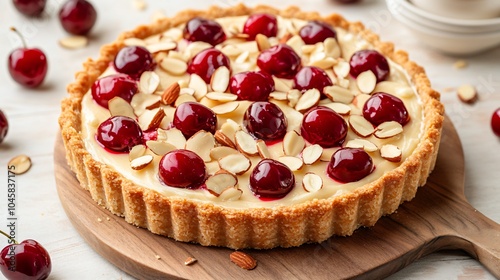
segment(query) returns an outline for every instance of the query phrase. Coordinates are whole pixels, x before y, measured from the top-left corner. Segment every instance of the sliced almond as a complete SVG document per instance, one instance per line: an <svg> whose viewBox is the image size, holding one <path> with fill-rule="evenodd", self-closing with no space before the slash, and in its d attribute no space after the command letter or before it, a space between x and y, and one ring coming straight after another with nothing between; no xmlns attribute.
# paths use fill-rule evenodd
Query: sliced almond
<svg viewBox="0 0 500 280"><path fill-rule="evenodd" d="M30 158L26 155L20 155L13 157L8 163L8 171L18 175L22 174L28 171L31 167L32 163Z"/></svg>
<svg viewBox="0 0 500 280"><path fill-rule="evenodd" d="M195 97L193 95L187 94L180 94L176 100L175 99L174 106L177 107L181 104L187 102L195 102L197 101Z"/></svg>
<svg viewBox="0 0 500 280"><path fill-rule="evenodd" d="M195 90L191 88L187 87L183 88L181 87L179 94L179 95L182 94L186 94L194 96L195 92Z"/></svg>
<svg viewBox="0 0 500 280"><path fill-rule="evenodd" d="M241 54L236 57L235 62L240 64L244 63L248 60L250 53L249 51L243 51Z"/></svg>
<svg viewBox="0 0 500 280"><path fill-rule="evenodd" d="M219 197L222 192L229 188L233 188L238 184L238 180L236 176L235 175L228 172L223 171L210 176L205 182L205 184L208 191L213 195L217 197Z"/></svg>
<svg viewBox="0 0 500 280"><path fill-rule="evenodd" d="M237 265L242 268L247 270L251 270L255 268L257 266L257 262L254 258L247 254L240 251L236 251L230 254L230 260Z"/></svg>
<svg viewBox="0 0 500 280"><path fill-rule="evenodd" d="M221 52L225 54L226 56L233 57L239 56L243 51L241 49L234 45L225 45L225 46L221 48Z"/></svg>
<svg viewBox="0 0 500 280"><path fill-rule="evenodd" d="M332 85L334 86L328 86L324 87L323 92L328 98L335 102L338 102L346 104L350 104L353 100L355 96L354 95L349 89L344 88L337 85Z"/></svg>
<svg viewBox="0 0 500 280"><path fill-rule="evenodd" d="M139 91L146 94L150 94L154 93L160 84L160 79L158 75L155 72L151 71L146 71L141 74L141 76L139 82Z"/></svg>
<svg viewBox="0 0 500 280"><path fill-rule="evenodd" d="M402 158L402 152L400 148L394 145L390 144L385 144L387 145L383 145L380 150L381 157L391 162L400 162Z"/></svg>
<svg viewBox="0 0 500 280"><path fill-rule="evenodd" d="M167 88L166 88L162 94L161 99L161 103L165 105L171 105L176 101L180 94L181 90L180 85L176 82L175 82L172 84Z"/></svg>
<svg viewBox="0 0 500 280"><path fill-rule="evenodd" d="M235 154L239 153L237 150L230 147L224 146L214 147L210 152L210 155L213 160L218 160L226 156L231 154Z"/></svg>
<svg viewBox="0 0 500 280"><path fill-rule="evenodd" d="M221 66L215 70L211 78L211 86L212 90L218 92L222 92L222 93L226 91L229 85L230 75L230 71L227 67L223 66Z"/></svg>
<svg viewBox="0 0 500 280"><path fill-rule="evenodd" d="M125 46L139 46L146 47L146 42L145 44L144 40L132 37L133 38L128 38L123 41L123 42Z"/></svg>
<svg viewBox="0 0 500 280"><path fill-rule="evenodd" d="M359 136L363 137L367 137L373 134L375 129L374 128L372 124L362 116L360 115L351 115L349 118L349 124L352 130Z"/></svg>
<svg viewBox="0 0 500 280"><path fill-rule="evenodd" d="M77 49L85 47L88 45L88 38L84 36L71 36L59 40L59 45L67 49Z"/></svg>
<svg viewBox="0 0 500 280"><path fill-rule="evenodd" d="M350 66L348 62L344 61L339 61L333 68L334 73L338 76L336 77L345 78L349 75L350 71Z"/></svg>
<svg viewBox="0 0 500 280"><path fill-rule="evenodd" d="M185 50L185 52L189 57L189 59L193 58L196 55L202 51L206 49L214 47L210 44L205 42L199 41L193 41L195 42L190 42L187 46Z"/></svg>
<svg viewBox="0 0 500 280"><path fill-rule="evenodd" d="M324 51L326 56L332 58L339 58L341 55L341 50L339 45L336 39L331 37L328 37L324 42Z"/></svg>
<svg viewBox="0 0 500 280"><path fill-rule="evenodd" d="M457 90L457 94L460 100L465 103L470 104L471 104L475 103L478 99L478 95L476 90L473 85L465 84L460 86Z"/></svg>
<svg viewBox="0 0 500 280"><path fill-rule="evenodd" d="M146 154L146 155L141 156L132 160L130 163L131 168L134 170L141 170L148 166L153 160L153 156L151 155Z"/></svg>
<svg viewBox="0 0 500 280"><path fill-rule="evenodd" d="M227 102L234 101L236 100L238 96L234 94L230 93L216 92L208 92L205 97L211 100L222 102Z"/></svg>
<svg viewBox="0 0 500 280"><path fill-rule="evenodd" d="M268 148L264 140L259 139L255 142L257 143L257 148L259 156L264 159L271 158L271 153L270 153Z"/></svg>
<svg viewBox="0 0 500 280"><path fill-rule="evenodd" d="M357 108L362 109L367 100L371 98L371 96L367 94L359 94L358 96L357 94L352 102Z"/></svg>
<svg viewBox="0 0 500 280"><path fill-rule="evenodd" d="M401 124L395 121L388 121L390 122L385 122L377 126L377 127L374 133L375 137L382 139L390 138L395 136L403 132L403 128Z"/></svg>
<svg viewBox="0 0 500 280"><path fill-rule="evenodd" d="M322 178L318 175L314 173L306 173L303 178L302 181L302 185L305 191L310 192L316 192L320 190L323 186L323 182Z"/></svg>
<svg viewBox="0 0 500 280"><path fill-rule="evenodd" d="M375 75L370 69L359 74L356 79L357 86L358 88L362 93L369 94L374 90L377 84L377 79Z"/></svg>
<svg viewBox="0 0 500 280"><path fill-rule="evenodd" d="M186 73L187 69L187 63L184 61L179 59L167 57L160 62L160 67L168 73L174 75L182 75Z"/></svg>
<svg viewBox="0 0 500 280"><path fill-rule="evenodd" d="M181 131L176 128L170 128L172 129L165 130L166 141L174 146L178 149L183 149L185 146L186 140L184 136Z"/></svg>
<svg viewBox="0 0 500 280"><path fill-rule="evenodd" d="M292 89L287 92L288 106L292 107L293 108L296 106L299 100L302 95L301 91L300 91L296 89Z"/></svg>
<svg viewBox="0 0 500 280"><path fill-rule="evenodd" d="M275 91L270 93L269 97L276 100L283 101L287 100L287 94L288 93L284 92Z"/></svg>
<svg viewBox="0 0 500 280"><path fill-rule="evenodd" d="M141 144L140 144L133 147L132 148L129 153L129 161L133 161L132 160L144 155L145 154L147 149L145 145Z"/></svg>
<svg viewBox="0 0 500 280"><path fill-rule="evenodd" d="M163 41L153 44L147 45L146 47L150 53L156 53L160 52L173 50L176 49L177 45L177 43L173 41Z"/></svg>
<svg viewBox="0 0 500 280"><path fill-rule="evenodd" d="M117 96L108 101L108 108L110 112L111 116L125 116L130 118L135 119L136 117L134 110L130 104L122 98Z"/></svg>
<svg viewBox="0 0 500 280"><path fill-rule="evenodd" d="M346 116L350 114L351 108L350 106L343 103L333 102L329 102L331 103L324 104L323 106L327 107L333 110L339 114L342 115Z"/></svg>
<svg viewBox="0 0 500 280"><path fill-rule="evenodd" d="M350 80L346 78L337 78L337 84L341 87L348 89L349 89L350 85Z"/></svg>
<svg viewBox="0 0 500 280"><path fill-rule="evenodd" d="M254 155L258 154L257 144L255 139L252 136L245 132L241 130L240 130L235 133L235 142L237 149L244 153L248 155Z"/></svg>
<svg viewBox="0 0 500 280"><path fill-rule="evenodd" d="M218 160L218 161L220 168L225 170L233 174L238 175L242 174L249 170L251 166L251 162L249 158L242 154L238 153L239 154L234 154L228 155Z"/></svg>
<svg viewBox="0 0 500 280"><path fill-rule="evenodd" d="M301 50L303 54L311 54L315 49L315 45L305 45L301 47Z"/></svg>
<svg viewBox="0 0 500 280"><path fill-rule="evenodd" d="M214 135L208 132L201 130L196 133L192 136L186 141L185 149L190 150L194 152L200 156L206 163L211 161L210 151L215 147L215 140Z"/></svg>
<svg viewBox="0 0 500 280"><path fill-rule="evenodd" d="M241 130L241 129L240 125L231 119L227 119L225 123L221 125L220 131L230 138L230 140L234 143L235 143L235 135L236 131Z"/></svg>
<svg viewBox="0 0 500 280"><path fill-rule="evenodd" d="M236 188L228 188L221 193L219 197L222 201L236 201L240 199L243 193L244 192L240 189Z"/></svg>
<svg viewBox="0 0 500 280"><path fill-rule="evenodd" d="M292 84L291 84L283 79L278 78L274 76L273 77L274 84L275 86L275 90L281 92L287 92L292 89Z"/></svg>
<svg viewBox="0 0 500 280"><path fill-rule="evenodd" d="M336 64L337 60L331 57L326 57L321 59L313 61L308 65L316 67L326 70L327 69L329 69Z"/></svg>
<svg viewBox="0 0 500 280"><path fill-rule="evenodd" d="M280 162L286 165L292 171L296 171L302 168L303 164L304 164L302 160L299 158L292 156L283 156L276 159Z"/></svg>
<svg viewBox="0 0 500 280"><path fill-rule="evenodd" d="M323 152L320 158L320 161L327 162L329 162L330 161L332 156L337 150L336 148L325 148L324 147Z"/></svg>
<svg viewBox="0 0 500 280"><path fill-rule="evenodd" d="M132 98L130 104L133 108L136 115L142 115L146 109L148 107L158 102L159 102L161 97L157 95L146 94L142 93L136 93Z"/></svg>
<svg viewBox="0 0 500 280"><path fill-rule="evenodd" d="M222 115L234 112L239 106L240 103L236 101L232 101L234 102L229 102L218 105L211 108L211 109L214 113L218 115Z"/></svg>
<svg viewBox="0 0 500 280"><path fill-rule="evenodd" d="M220 130L217 130L214 135L216 141L222 145L233 148L236 148L236 146L232 139Z"/></svg>
<svg viewBox="0 0 500 280"><path fill-rule="evenodd" d="M378 150L378 148L374 143L370 141L365 139L361 139L357 138L358 139L353 139L348 141L345 146L345 147L352 148L358 148L363 149L367 152L374 152Z"/></svg>
<svg viewBox="0 0 500 280"><path fill-rule="evenodd" d="M271 44L269 41L268 37L264 35L259 33L255 38L255 41L260 52L264 51L270 48L271 48Z"/></svg>
<svg viewBox="0 0 500 280"><path fill-rule="evenodd" d="M169 152L177 149L175 146L167 142L162 141L148 140L150 141L146 141L146 146L155 154L159 156L163 156L165 154Z"/></svg>
<svg viewBox="0 0 500 280"><path fill-rule="evenodd" d="M198 101L206 95L208 91L207 85L204 81L199 75L195 74L191 74L191 77L189 82L188 87L194 89L195 91L194 96Z"/></svg>
<svg viewBox="0 0 500 280"><path fill-rule="evenodd" d="M302 158L304 163L309 165L313 164L319 160L323 152L323 148L319 145L318 144L314 144L307 147L302 151Z"/></svg>
<svg viewBox="0 0 500 280"><path fill-rule="evenodd" d="M298 55L302 54L302 48L305 44L302 38L298 35L295 35L286 41L286 44L292 48Z"/></svg>
<svg viewBox="0 0 500 280"><path fill-rule="evenodd" d="M303 137L299 135L296 131L292 130L293 131L289 131L284 135L283 142L282 141L284 154L288 156L296 156L300 154L304 148L305 146L305 141Z"/></svg>
<svg viewBox="0 0 500 280"><path fill-rule="evenodd" d="M300 112L304 112L317 105L321 97L321 95L318 89L313 88L308 90L304 92L297 102L294 109Z"/></svg>

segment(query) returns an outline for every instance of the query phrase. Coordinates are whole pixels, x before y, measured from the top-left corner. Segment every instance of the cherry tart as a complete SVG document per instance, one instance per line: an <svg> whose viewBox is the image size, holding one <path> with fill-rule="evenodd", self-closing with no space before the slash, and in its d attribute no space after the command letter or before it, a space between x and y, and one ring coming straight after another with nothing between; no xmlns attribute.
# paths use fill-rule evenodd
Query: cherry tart
<svg viewBox="0 0 500 280"><path fill-rule="evenodd" d="M413 198L419 186L423 186L435 164L443 119L443 107L422 68L410 61L404 51L395 52L392 44L379 41L377 36L338 15L323 18L315 13L305 13L294 7L282 11L266 6L251 8L239 5L231 8L212 8L206 11L186 11L125 33L115 42L103 48L99 60L86 62L76 81L68 87L69 95L62 103L62 113L59 120L68 162L83 187L88 190L95 201L134 225L177 240L209 246L223 246L237 249L287 247L323 241L334 235L349 236L360 226L372 226L382 216L394 212L400 204Z"/></svg>

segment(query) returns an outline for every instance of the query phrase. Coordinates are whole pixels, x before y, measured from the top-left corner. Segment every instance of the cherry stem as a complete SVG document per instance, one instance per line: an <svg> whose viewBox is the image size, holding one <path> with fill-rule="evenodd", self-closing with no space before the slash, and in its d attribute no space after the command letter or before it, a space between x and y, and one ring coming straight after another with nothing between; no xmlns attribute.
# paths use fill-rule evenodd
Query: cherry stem
<svg viewBox="0 0 500 280"><path fill-rule="evenodd" d="M14 27L10 27L10 30L14 32L20 37L23 47L26 48L27 45L25 40L21 33Z"/></svg>
<svg viewBox="0 0 500 280"><path fill-rule="evenodd" d="M15 244L19 244L16 240L12 238L12 237L1 230L0 229L0 234L4 235L6 237L10 240L14 242Z"/></svg>

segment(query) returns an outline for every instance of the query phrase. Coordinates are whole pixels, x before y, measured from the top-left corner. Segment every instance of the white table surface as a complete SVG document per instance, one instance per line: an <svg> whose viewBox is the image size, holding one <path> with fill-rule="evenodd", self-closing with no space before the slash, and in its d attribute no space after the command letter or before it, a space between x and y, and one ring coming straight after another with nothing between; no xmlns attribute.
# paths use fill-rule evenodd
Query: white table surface
<svg viewBox="0 0 500 280"><path fill-rule="evenodd" d="M153 13L161 11L170 16L181 10L189 8L204 8L214 4L224 6L236 4L238 0L201 0L179 1L169 0L159 1L147 0L147 8L143 11L135 10L131 0L91 0L98 11L98 21L92 32L89 47L77 50L65 50L58 45L57 40L66 36L57 19L57 9L64 0L49 0L45 16L41 19L30 19L22 16L15 10L10 1L4 0L0 2L0 60L4 60L0 73L0 108L7 114L10 124L8 136L0 146L0 164L4 169L0 174L0 229L6 230L7 186L7 161L18 154L28 154L31 158L34 166L25 174L17 176L17 235L20 240L30 238L38 240L50 253L53 263L52 273L49 279L133 279L102 258L87 245L72 226L59 202L54 178L53 155L54 141L59 129L57 124L60 102L65 96L65 86L73 80L73 73L81 69L82 62L88 57L96 58L100 45L114 40L120 32L131 29L137 25L149 22ZM340 5L330 0L314 0L302 1L294 0L264 1L246 0L246 5L254 5L262 1L282 8L293 4L309 11L320 11L324 14L339 12L351 21L360 20L380 35L383 40L395 42L397 47L408 50L412 59L425 67L434 88L441 92L447 112L457 129L463 144L466 158L466 196L473 206L496 222L500 222L500 155L500 141L490 130L490 118L493 111L500 106L500 48L476 56L464 58L470 66L463 69L456 69L452 66L459 58L444 55L429 49L413 37L411 33L392 18L381 0L366 0L354 5ZM447 251L432 254L419 260L393 275L388 279L495 279L481 264L460 251ZM40 88L32 90L21 87L12 80L5 67L10 51L20 45L15 36L9 30L9 26L14 26L24 33L29 45L40 47L48 55L49 69L46 80ZM480 94L480 101L472 106L461 103L455 93L456 87L465 83L476 86ZM0 247L6 245L8 241L0 239Z"/></svg>

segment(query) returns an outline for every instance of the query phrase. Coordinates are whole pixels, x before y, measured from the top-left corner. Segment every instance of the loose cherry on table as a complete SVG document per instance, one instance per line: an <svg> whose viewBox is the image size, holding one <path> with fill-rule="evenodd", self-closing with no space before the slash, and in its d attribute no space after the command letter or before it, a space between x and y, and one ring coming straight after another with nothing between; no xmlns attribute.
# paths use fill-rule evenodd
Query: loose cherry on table
<svg viewBox="0 0 500 280"><path fill-rule="evenodd" d="M268 37L276 37L278 29L278 25L276 17L274 15L263 13L255 14L249 16L243 27L243 33L249 35L248 40L255 40L255 38L258 34L262 34Z"/></svg>
<svg viewBox="0 0 500 280"><path fill-rule="evenodd" d="M183 38L191 42L198 41L206 42L214 46L221 43L226 40L226 35L223 30L220 24L213 20L205 19L199 17L195 17L187 22L183 31Z"/></svg>
<svg viewBox="0 0 500 280"><path fill-rule="evenodd" d="M278 106L273 103L265 101L258 101L251 104L245 112L243 118L243 124L249 133L255 137L266 141L271 140L277 140L283 138L286 133L287 127L287 121L283 112Z"/></svg>
<svg viewBox="0 0 500 280"><path fill-rule="evenodd" d="M0 112L0 143L2 143L6 136L8 131L9 126L8 121L3 111L1 109Z"/></svg>
<svg viewBox="0 0 500 280"><path fill-rule="evenodd" d="M318 144L324 148L328 148L342 145L347 135L348 127L343 117L330 108L322 106L317 106L305 113L301 126L301 134L310 144Z"/></svg>
<svg viewBox="0 0 500 280"><path fill-rule="evenodd" d="M293 79L294 83L294 88L303 91L315 88L319 90L322 94L324 87L333 85L331 80L324 70L317 67L311 66L306 66L299 70Z"/></svg>
<svg viewBox="0 0 500 280"><path fill-rule="evenodd" d="M134 78L139 78L143 72L153 70L156 64L151 53L145 48L141 46L128 46L121 49L117 54L114 60L114 67L117 72L121 73L126 74Z"/></svg>
<svg viewBox="0 0 500 280"><path fill-rule="evenodd" d="M369 154L362 149L354 148L341 148L334 153L328 165L327 170L328 175L333 179L343 183L346 183L358 181L369 175L373 170L373 161Z"/></svg>
<svg viewBox="0 0 500 280"><path fill-rule="evenodd" d="M290 79L293 78L301 66L301 58L297 54L292 48L285 44L279 44L260 53L257 59L257 64L262 71L280 78Z"/></svg>
<svg viewBox="0 0 500 280"><path fill-rule="evenodd" d="M195 153L188 150L180 149L169 152L160 159L158 174L161 181L168 186L173 187L195 189L199 188L204 182L206 178L206 168L203 160Z"/></svg>
<svg viewBox="0 0 500 280"><path fill-rule="evenodd" d="M212 75L216 69L222 66L226 66L230 70L230 61L227 56L217 49L213 48L209 48L200 52L192 58L188 65L187 73L192 74L197 74L208 84L210 83Z"/></svg>
<svg viewBox="0 0 500 280"><path fill-rule="evenodd" d="M494 111L494 112L491 119L491 127L496 136L500 137L500 108L499 108Z"/></svg>
<svg viewBox="0 0 500 280"><path fill-rule="evenodd" d="M96 137L97 142L107 149L114 152L121 153L128 152L135 146L143 143L143 132L137 122L131 118L123 116L112 116L100 124L97 130Z"/></svg>
<svg viewBox="0 0 500 280"><path fill-rule="evenodd" d="M37 48L27 48L23 37L16 29L12 27L11 30L17 33L21 39L23 47L16 49L10 53L8 60L8 65L9 73L16 82L24 86L33 88L39 86L45 79L48 68L47 58L43 51Z"/></svg>
<svg viewBox="0 0 500 280"><path fill-rule="evenodd" d="M174 127L180 130L187 139L199 131L203 130L214 134L217 126L217 119L216 115L212 110L205 106L199 103L193 102L186 102L179 105L175 110L172 123Z"/></svg>
<svg viewBox="0 0 500 280"><path fill-rule="evenodd" d="M271 76L265 73L253 71L249 71L245 72L238 73L232 76L230 80L230 92L238 96L238 100L263 101L268 100L269 94L274 91L274 82Z"/></svg>
<svg viewBox="0 0 500 280"><path fill-rule="evenodd" d="M262 199L277 199L282 198L288 194L293 188L295 184L295 178L293 173L287 166L282 163L272 159L264 159L258 163L250 175L249 186L250 190L258 197Z"/></svg>
<svg viewBox="0 0 500 280"><path fill-rule="evenodd" d="M3 248L0 252L0 270L5 277L10 280L37 280L46 279L50 274L52 266L49 254L45 248L36 241L31 239L25 240L19 243L2 231L0 231L1 234L7 237L10 241L14 243Z"/></svg>
<svg viewBox="0 0 500 280"><path fill-rule="evenodd" d="M316 21L310 21L299 30L299 35L306 44L311 45L324 41L328 38L337 38L336 31L328 24L324 22Z"/></svg>
<svg viewBox="0 0 500 280"><path fill-rule="evenodd" d="M91 30L95 23L97 18L97 13L95 9L91 3L85 0L67 0L62 6L59 12L59 18L62 26L68 33L76 35L83 35L87 34Z"/></svg>
<svg viewBox="0 0 500 280"><path fill-rule="evenodd" d="M14 0L12 1L16 9L21 13L27 16L38 16L44 11L46 4L47 0Z"/></svg>
<svg viewBox="0 0 500 280"><path fill-rule="evenodd" d="M374 50L361 50L356 52L351 56L350 63L350 74L355 78L361 73L370 70L374 73L376 77L378 82L385 80L388 76L390 72L389 65L387 59L383 55L378 52Z"/></svg>
<svg viewBox="0 0 500 280"><path fill-rule="evenodd" d="M92 86L91 91L94 100L101 106L108 109L108 101L115 97L120 97L129 102L131 101L133 96L137 93L138 89L137 82L131 78L127 75L121 74L116 74L108 76L96 80Z"/></svg>
<svg viewBox="0 0 500 280"><path fill-rule="evenodd" d="M399 123L404 126L410 119L408 112L402 100L395 96L385 93L381 92L377 92L372 95L365 103L363 109L363 114L364 118L371 122L373 125L377 126L381 123L391 121L395 121Z"/></svg>

